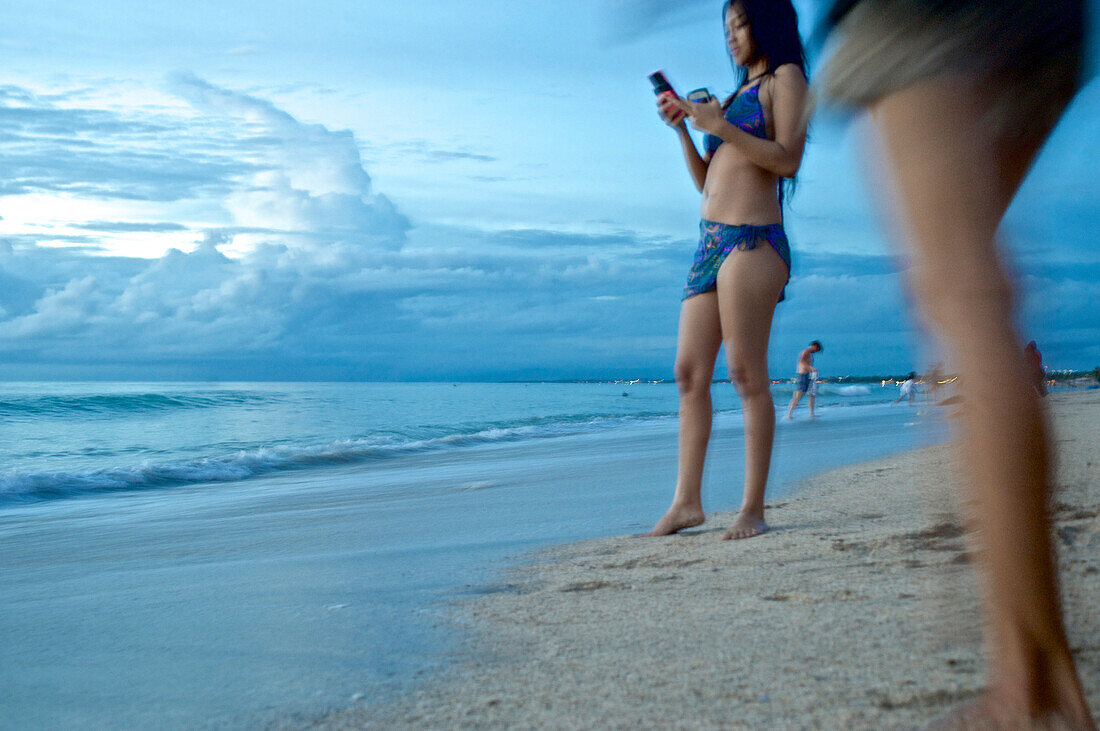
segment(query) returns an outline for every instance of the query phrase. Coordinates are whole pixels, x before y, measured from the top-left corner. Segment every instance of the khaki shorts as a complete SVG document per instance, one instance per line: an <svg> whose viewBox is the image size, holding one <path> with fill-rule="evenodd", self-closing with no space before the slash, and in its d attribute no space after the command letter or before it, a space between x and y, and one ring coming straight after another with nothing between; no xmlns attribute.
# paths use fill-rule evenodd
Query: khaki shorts
<svg viewBox="0 0 1100 731"><path fill-rule="evenodd" d="M1079 87L1085 26L1084 0L860 0L839 22L830 39L831 52L824 68L822 90L826 99L854 106L868 106L883 96L918 82L939 79L958 79L976 82L989 98L990 130L1000 133L1037 131L1046 134Z"/></svg>

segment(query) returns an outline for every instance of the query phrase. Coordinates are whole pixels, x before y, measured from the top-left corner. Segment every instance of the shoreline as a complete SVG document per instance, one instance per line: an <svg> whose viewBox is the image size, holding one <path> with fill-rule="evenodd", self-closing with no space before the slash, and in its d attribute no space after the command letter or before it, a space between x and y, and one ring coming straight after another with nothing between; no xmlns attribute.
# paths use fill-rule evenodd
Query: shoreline
<svg viewBox="0 0 1100 731"><path fill-rule="evenodd" d="M106 494L7 508L0 542L8 562L0 602L7 609L0 624L11 639L0 651L0 677L12 691L0 704L0 716L16 727L96 725L176 727L306 725L323 714L368 702L377 708L436 678L449 667L468 634L451 620L454 601L491 591L503 569L527 551L589 538L646 531L666 507L676 467L675 420L653 419L552 438L524 438L224 483ZM917 410L872 403L828 409L818 421L798 420L777 428L774 500L802 478L830 466L872 458L937 441L944 431L939 417L920 418ZM709 509L734 507L739 499L742 429L736 413L717 416L707 471ZM622 388L588 390L551 389L525 394L518 411L563 403L567 412L587 413L592 400L620 403ZM290 393L290 404L270 411L293 419L316 412L317 392ZM517 390L488 390L483 412L516 400ZM456 403L435 402L443 415L473 401L449 389L437 389ZM662 401L636 396L626 411L658 411ZM408 405L421 402L422 390L403 387L398 393Z"/></svg>
<svg viewBox="0 0 1100 731"><path fill-rule="evenodd" d="M747 541L719 541L733 513L712 513L704 525L669 539L601 538L537 550L506 571L488 593L452 602L451 623L465 636L447 670L393 703L371 706L368 698L306 724L318 728L460 727L909 728L924 725L983 688L984 672L975 583L957 513L956 492L950 479L951 445L946 443L829 471L802 482L792 494L770 501L770 533ZM1089 483L1098 447L1100 392L1053 394L1048 401L1056 456L1054 511L1067 625L1083 683L1095 713L1100 707L1100 612L1100 485Z"/></svg>

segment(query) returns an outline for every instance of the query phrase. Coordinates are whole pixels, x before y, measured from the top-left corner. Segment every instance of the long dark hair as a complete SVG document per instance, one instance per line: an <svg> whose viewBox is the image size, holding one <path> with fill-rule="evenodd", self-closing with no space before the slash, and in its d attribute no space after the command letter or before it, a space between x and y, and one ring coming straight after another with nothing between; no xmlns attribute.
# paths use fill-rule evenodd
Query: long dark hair
<svg viewBox="0 0 1100 731"><path fill-rule="evenodd" d="M793 63L800 69L804 77L808 77L806 69L807 64L805 50L799 33L797 13L791 0L725 0L722 13L723 28L732 5L739 4L744 12L752 39L755 53L767 61L766 73L772 73L782 65ZM786 197L795 190L795 178L785 179L780 178L777 193L781 207ZM731 54L730 58L736 82L736 90L740 90L748 80L748 68L737 66Z"/></svg>
<svg viewBox="0 0 1100 731"><path fill-rule="evenodd" d="M797 13L790 0L726 0L723 6L722 15L723 25L731 6L740 4L745 14L756 53L767 60L767 72L772 72L783 64L794 63L807 76L805 51L799 34ZM737 66L731 55L738 90L746 82L748 73L747 68Z"/></svg>

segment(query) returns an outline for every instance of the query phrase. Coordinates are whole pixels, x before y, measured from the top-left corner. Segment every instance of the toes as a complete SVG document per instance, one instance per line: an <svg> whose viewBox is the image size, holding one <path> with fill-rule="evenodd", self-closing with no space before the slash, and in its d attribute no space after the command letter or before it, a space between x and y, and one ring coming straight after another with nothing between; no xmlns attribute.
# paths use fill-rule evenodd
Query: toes
<svg viewBox="0 0 1100 731"><path fill-rule="evenodd" d="M731 527L722 537L723 540L739 540L747 538L754 537L766 532L768 529L766 525L753 525L743 527L735 526Z"/></svg>

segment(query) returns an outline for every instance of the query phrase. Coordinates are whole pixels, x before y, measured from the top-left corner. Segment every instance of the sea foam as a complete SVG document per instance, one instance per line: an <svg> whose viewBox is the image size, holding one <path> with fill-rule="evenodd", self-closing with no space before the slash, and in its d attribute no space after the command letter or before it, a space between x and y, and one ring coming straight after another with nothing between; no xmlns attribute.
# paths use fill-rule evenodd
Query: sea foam
<svg viewBox="0 0 1100 731"><path fill-rule="evenodd" d="M181 486L204 483L235 482L273 473L338 465L357 464L415 454L472 447L494 443L562 436L640 421L638 417L574 415L563 419L531 419L529 423L516 426L495 426L474 431L421 439L410 439L391 436L338 440L322 445L293 445L267 446L214 456L162 462L144 461L135 465L68 471L10 471L0 474L0 505L55 499L87 494Z"/></svg>

